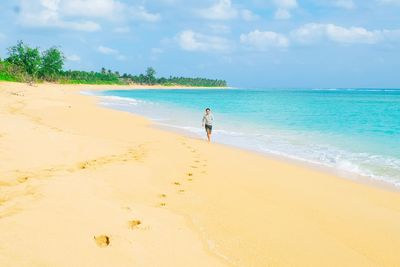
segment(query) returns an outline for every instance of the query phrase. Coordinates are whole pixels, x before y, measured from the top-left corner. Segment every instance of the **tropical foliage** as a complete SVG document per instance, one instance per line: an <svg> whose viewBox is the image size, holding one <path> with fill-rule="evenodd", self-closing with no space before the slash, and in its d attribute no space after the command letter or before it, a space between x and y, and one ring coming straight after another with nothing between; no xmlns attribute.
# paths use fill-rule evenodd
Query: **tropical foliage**
<svg viewBox="0 0 400 267"><path fill-rule="evenodd" d="M61 83L86 84L127 84L122 79L121 80L117 74L111 72L97 72L75 71L69 70L67 71L63 71L60 75L60 79L59 79Z"/></svg>
<svg viewBox="0 0 400 267"><path fill-rule="evenodd" d="M38 48L32 48L26 45L20 40L15 46L8 48L8 53L9 57L5 61L11 64L18 67L25 71L28 74L33 77L37 77L39 70L41 67L42 59Z"/></svg>
<svg viewBox="0 0 400 267"><path fill-rule="evenodd" d="M21 82L30 80L29 79L29 75L20 67L16 65L11 64L7 62L0 61L0 80L7 81Z"/></svg>
<svg viewBox="0 0 400 267"><path fill-rule="evenodd" d="M64 59L65 59L63 54L58 48L54 47L52 47L42 53L42 59L40 68L39 72L39 76L44 79L50 81L55 81L59 79L62 72L63 67L64 63Z"/></svg>
<svg viewBox="0 0 400 267"><path fill-rule="evenodd" d="M37 81L35 82L45 81L65 83L84 84L125 84L164 85L190 86L207 87L223 87L227 86L226 81L202 78L171 77L167 78L161 77L157 78L155 69L151 67L147 68L144 74L134 75L125 73L122 75L117 71L113 71L102 68L100 72L71 70L63 71L65 57L62 51L57 47L52 47L42 52L37 47L33 48L20 41L14 46L8 48L8 55L3 62L0 58L0 80L27 82Z"/></svg>

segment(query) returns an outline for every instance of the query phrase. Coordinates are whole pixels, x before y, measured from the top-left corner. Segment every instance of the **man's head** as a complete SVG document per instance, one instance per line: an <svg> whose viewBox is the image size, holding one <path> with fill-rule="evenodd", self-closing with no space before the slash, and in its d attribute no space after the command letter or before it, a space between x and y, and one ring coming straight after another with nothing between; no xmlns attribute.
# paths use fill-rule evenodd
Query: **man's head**
<svg viewBox="0 0 400 267"><path fill-rule="evenodd" d="M211 111L210 108L206 108L205 110L208 115Z"/></svg>

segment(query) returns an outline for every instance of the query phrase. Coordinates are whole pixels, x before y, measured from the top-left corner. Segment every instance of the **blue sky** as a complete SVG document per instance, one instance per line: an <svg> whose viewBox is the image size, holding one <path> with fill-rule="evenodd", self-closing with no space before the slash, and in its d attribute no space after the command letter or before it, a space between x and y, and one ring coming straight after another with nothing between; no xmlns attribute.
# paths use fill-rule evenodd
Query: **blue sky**
<svg viewBox="0 0 400 267"><path fill-rule="evenodd" d="M242 87L300 87L383 87L400 88L400 0L249 0L245 1L225 0L151 0L13 0L0 3L0 57L6 57L6 48L20 40L43 49L54 45L60 46L67 56L66 68L88 70L98 70L102 67L132 74L143 72L147 66L153 66L161 76L175 75L226 79L230 85Z"/></svg>

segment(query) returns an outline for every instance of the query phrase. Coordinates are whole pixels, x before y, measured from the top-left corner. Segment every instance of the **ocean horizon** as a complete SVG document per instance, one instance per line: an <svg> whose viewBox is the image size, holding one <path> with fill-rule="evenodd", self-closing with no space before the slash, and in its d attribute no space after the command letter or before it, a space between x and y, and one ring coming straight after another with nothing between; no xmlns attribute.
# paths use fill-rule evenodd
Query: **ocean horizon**
<svg viewBox="0 0 400 267"><path fill-rule="evenodd" d="M271 155L276 155L329 168L338 173L342 172L367 177L375 181L381 181L396 187L400 187L400 117L400 89L356 88L299 89L264 89L236 88L207 90L201 89L145 90L109 90L93 93L101 97L101 105L111 108L126 111L147 117L159 125L182 131L200 138L205 138L205 133L200 123L206 106L211 108L215 118L215 123L212 138L214 142L233 146Z"/></svg>

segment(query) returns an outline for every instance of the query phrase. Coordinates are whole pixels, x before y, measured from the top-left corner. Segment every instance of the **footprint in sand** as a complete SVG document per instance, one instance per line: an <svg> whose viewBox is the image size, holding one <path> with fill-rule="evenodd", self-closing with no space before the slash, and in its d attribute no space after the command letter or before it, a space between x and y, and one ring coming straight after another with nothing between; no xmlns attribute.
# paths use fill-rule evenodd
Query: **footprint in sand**
<svg viewBox="0 0 400 267"><path fill-rule="evenodd" d="M88 162L81 162L83 163L79 163L78 168L81 169L86 169L88 166Z"/></svg>
<svg viewBox="0 0 400 267"><path fill-rule="evenodd" d="M159 204L161 207L166 206L166 204L167 203L163 202Z"/></svg>
<svg viewBox="0 0 400 267"><path fill-rule="evenodd" d="M194 180L192 178L188 178L188 179L186 180L190 182Z"/></svg>
<svg viewBox="0 0 400 267"><path fill-rule="evenodd" d="M195 169L199 167L196 166L190 166L190 167Z"/></svg>
<svg viewBox="0 0 400 267"><path fill-rule="evenodd" d="M109 236L105 235L100 235L98 236L94 236L94 239L96 243L99 247L105 247L109 246L110 242L110 240Z"/></svg>
<svg viewBox="0 0 400 267"><path fill-rule="evenodd" d="M193 176L193 173L189 173L186 175L190 176Z"/></svg>
<svg viewBox="0 0 400 267"><path fill-rule="evenodd" d="M132 220L128 222L128 226L130 229L134 229L138 228L139 225L141 225L141 221L139 220Z"/></svg>
<svg viewBox="0 0 400 267"><path fill-rule="evenodd" d="M166 198L168 196L165 194L160 194L159 197L162 198Z"/></svg>
<svg viewBox="0 0 400 267"><path fill-rule="evenodd" d="M174 182L174 185L180 186L181 184L178 182Z"/></svg>
<svg viewBox="0 0 400 267"><path fill-rule="evenodd" d="M183 189L178 190L179 193L184 193L186 191Z"/></svg>
<svg viewBox="0 0 400 267"><path fill-rule="evenodd" d="M27 181L29 178L28 176L22 176L18 178L17 177L17 181L20 183L23 183Z"/></svg>

